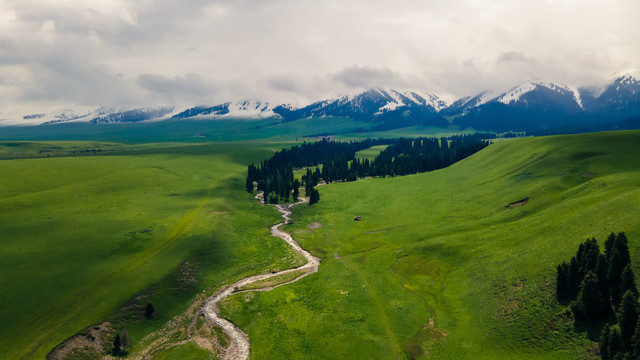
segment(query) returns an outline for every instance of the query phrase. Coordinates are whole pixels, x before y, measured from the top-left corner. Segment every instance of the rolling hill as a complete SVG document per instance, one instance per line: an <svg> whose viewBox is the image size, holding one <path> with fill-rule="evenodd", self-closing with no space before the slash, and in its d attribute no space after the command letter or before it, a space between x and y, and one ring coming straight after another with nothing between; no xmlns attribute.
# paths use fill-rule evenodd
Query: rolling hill
<svg viewBox="0 0 640 360"><path fill-rule="evenodd" d="M319 272L296 283L265 293L240 294L226 301L222 311L247 332L252 341L252 358L457 359L595 359L598 329L574 327L570 313L554 299L555 266L569 257L583 240L594 236L602 243L609 233L623 231L628 235L634 269L640 264L640 221L637 216L640 202L640 161L633 155L640 150L640 132L612 132L580 135L520 139L496 143L451 167L425 174L333 184L321 187L321 201L313 206L294 209L294 223L287 228L303 246L322 259ZM362 221L353 221L354 215L362 216Z"/></svg>

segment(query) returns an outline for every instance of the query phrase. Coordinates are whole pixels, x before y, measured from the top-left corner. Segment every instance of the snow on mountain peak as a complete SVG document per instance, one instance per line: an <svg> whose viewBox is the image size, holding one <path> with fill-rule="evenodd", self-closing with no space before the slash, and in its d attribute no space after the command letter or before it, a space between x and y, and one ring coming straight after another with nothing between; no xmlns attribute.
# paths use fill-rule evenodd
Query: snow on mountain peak
<svg viewBox="0 0 640 360"><path fill-rule="evenodd" d="M543 87L559 93L571 93L575 102L582 108L583 107L580 94L577 88L561 84L554 83L536 78L534 78L522 84L495 98L495 100L504 104L510 104L519 101L522 96L530 92L535 90L539 87Z"/></svg>
<svg viewBox="0 0 640 360"><path fill-rule="evenodd" d="M264 117L273 117L277 115L273 112L273 108L269 102L250 100L246 100L239 101L233 102L229 102L225 104L228 109L228 113L224 114L225 117L247 117L251 118Z"/></svg>
<svg viewBox="0 0 640 360"><path fill-rule="evenodd" d="M617 78L614 82L615 84L631 86L636 86L640 85L640 83L638 71L632 70L626 72Z"/></svg>

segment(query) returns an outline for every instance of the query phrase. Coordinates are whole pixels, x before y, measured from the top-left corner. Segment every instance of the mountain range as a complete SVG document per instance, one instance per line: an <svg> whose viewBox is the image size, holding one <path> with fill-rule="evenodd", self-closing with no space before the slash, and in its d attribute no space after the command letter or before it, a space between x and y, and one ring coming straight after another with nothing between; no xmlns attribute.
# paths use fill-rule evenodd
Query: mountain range
<svg viewBox="0 0 640 360"><path fill-rule="evenodd" d="M308 118L347 117L360 121L373 123L372 129L385 130L416 125L447 127L452 125L462 128L495 131L511 131L534 130L592 124L612 123L640 115L640 80L631 73L614 78L606 87L599 89L568 86L534 78L503 93L486 91L448 103L437 95L418 91L399 91L391 89L372 88L357 94L340 96L320 101L301 107L286 105L273 105L267 102L246 100L225 103L212 106L143 108L121 111L103 108L79 113L69 110L54 113L23 115L22 120L28 123L53 124L74 121L80 121L96 123L133 122L171 119L278 118L285 122Z"/></svg>

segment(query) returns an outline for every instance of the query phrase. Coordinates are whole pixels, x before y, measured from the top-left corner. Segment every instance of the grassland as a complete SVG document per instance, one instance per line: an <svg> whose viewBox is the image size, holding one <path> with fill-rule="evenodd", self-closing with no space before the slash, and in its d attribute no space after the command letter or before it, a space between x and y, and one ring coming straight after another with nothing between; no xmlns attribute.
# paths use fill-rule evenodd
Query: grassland
<svg viewBox="0 0 640 360"><path fill-rule="evenodd" d="M280 143L254 142L214 144L150 144L132 145L79 142L19 143L0 143L0 155L24 159L0 160L0 290L0 359L41 359L60 342L91 324L109 320L119 331L128 330L134 348L143 336L162 327L172 317L185 311L196 295L247 275L289 267L297 259L283 242L270 236L268 227L280 219L273 208L260 206L243 188L246 165L269 156ZM156 308L154 320L144 320L141 310L148 301ZM172 351L177 353L199 353L186 346ZM97 148L105 150L101 155L83 151Z"/></svg>
<svg viewBox="0 0 640 360"><path fill-rule="evenodd" d="M374 160L380 153L381 152L386 149L388 145L378 145L356 152L355 157L360 160L364 160L367 159L370 161Z"/></svg>
<svg viewBox="0 0 640 360"><path fill-rule="evenodd" d="M0 133L0 141L32 140L45 141L65 141L69 140L115 142L120 143L179 142L242 141L250 140L273 141L293 140L305 137L315 137L319 135L356 133L367 130L375 124L346 118L327 117L323 118L304 119L288 122L277 119L228 119L170 120L158 122L121 123L105 124L72 123L51 125L3 127ZM411 128L410 132L418 131Z"/></svg>
<svg viewBox="0 0 640 360"><path fill-rule="evenodd" d="M315 359L338 358L361 359L594 359L594 333L575 326L563 308L554 299L555 266L575 253L578 244L593 235L602 242L608 233L623 231L628 235L635 272L640 264L640 187L640 132L615 132L579 135L522 139L499 142L448 168L429 173L396 178L370 179L322 186L319 204L294 208L294 223L285 229L293 233L302 246L323 259L319 272L298 282L266 293L242 293L223 302L223 312L247 332L252 341L252 359ZM528 203L511 209L509 204L528 197ZM318 222L324 225L310 230L307 224ZM363 217L361 222L352 221L355 214Z"/></svg>

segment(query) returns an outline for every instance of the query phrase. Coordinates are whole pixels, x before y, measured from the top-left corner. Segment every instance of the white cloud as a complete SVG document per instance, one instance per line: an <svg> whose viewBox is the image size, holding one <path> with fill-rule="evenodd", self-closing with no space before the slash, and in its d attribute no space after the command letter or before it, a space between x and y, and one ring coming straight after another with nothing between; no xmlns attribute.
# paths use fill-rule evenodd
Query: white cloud
<svg viewBox="0 0 640 360"><path fill-rule="evenodd" d="M38 32L37 36L42 42L50 44L53 43L55 35L56 29L56 22L53 20L48 20L43 23Z"/></svg>
<svg viewBox="0 0 640 360"><path fill-rule="evenodd" d="M413 88L445 95L464 96L486 88L503 89L534 76L576 85L596 85L605 81L610 74L628 68L640 68L640 27L636 25L640 4L637 0L543 0L539 1L511 0L480 1L476 0L397 0L393 4L379 0L327 0L322 2L307 0L111 0L95 1L73 0L0 0L0 78L12 78L10 84L2 83L3 94L13 94L0 98L0 108L23 104L27 106L35 101L98 106L123 106L128 104L221 102L246 97L278 101L303 102L371 86ZM8 67L23 69L11 77L6 74Z"/></svg>

